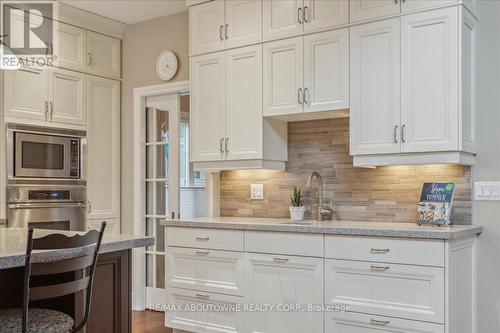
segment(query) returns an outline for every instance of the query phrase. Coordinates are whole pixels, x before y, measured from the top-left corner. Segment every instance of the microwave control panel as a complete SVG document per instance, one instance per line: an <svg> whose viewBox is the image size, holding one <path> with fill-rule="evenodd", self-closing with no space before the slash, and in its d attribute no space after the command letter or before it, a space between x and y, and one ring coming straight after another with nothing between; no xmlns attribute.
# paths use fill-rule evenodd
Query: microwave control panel
<svg viewBox="0 0 500 333"><path fill-rule="evenodd" d="M80 161L80 143L78 139L71 139L70 144L70 177L75 178L79 177Z"/></svg>

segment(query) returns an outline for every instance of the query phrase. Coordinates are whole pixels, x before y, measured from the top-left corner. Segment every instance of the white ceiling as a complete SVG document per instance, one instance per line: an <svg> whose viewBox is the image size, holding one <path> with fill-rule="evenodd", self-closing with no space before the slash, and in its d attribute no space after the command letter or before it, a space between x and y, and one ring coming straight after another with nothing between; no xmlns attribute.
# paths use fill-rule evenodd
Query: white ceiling
<svg viewBox="0 0 500 333"><path fill-rule="evenodd" d="M79 8L128 24L133 24L151 19L176 13L187 10L184 0L62 0L63 3Z"/></svg>

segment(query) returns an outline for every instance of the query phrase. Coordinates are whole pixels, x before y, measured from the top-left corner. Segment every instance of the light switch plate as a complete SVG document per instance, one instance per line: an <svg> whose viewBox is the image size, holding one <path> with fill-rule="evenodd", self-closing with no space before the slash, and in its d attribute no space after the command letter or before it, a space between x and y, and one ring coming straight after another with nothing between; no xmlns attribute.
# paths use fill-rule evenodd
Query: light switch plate
<svg viewBox="0 0 500 333"><path fill-rule="evenodd" d="M496 200L500 201L500 182L474 182L474 199L477 200L491 201Z"/></svg>
<svg viewBox="0 0 500 333"><path fill-rule="evenodd" d="M254 200L263 200L264 198L264 188L263 184L251 184L251 199Z"/></svg>

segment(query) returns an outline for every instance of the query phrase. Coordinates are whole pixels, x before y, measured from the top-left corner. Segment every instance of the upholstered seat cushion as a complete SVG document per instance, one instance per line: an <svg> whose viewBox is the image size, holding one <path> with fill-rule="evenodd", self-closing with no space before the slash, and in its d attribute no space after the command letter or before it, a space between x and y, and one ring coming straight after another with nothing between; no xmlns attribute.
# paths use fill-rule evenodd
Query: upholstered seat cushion
<svg viewBox="0 0 500 333"><path fill-rule="evenodd" d="M74 324L74 320L68 315L54 310L46 309L30 308L28 312L28 322L27 333L69 333ZM22 333L22 309L0 309L0 333Z"/></svg>

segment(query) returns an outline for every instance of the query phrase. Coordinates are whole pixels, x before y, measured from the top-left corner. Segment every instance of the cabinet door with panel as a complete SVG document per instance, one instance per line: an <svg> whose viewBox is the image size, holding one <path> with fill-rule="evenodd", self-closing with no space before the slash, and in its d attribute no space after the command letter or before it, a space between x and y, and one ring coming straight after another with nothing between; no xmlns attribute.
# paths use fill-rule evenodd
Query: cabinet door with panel
<svg viewBox="0 0 500 333"><path fill-rule="evenodd" d="M303 33L303 0L265 0L263 3L263 38L266 40L289 37Z"/></svg>
<svg viewBox="0 0 500 333"><path fill-rule="evenodd" d="M331 28L340 25L349 23L349 0L304 0L303 14L304 16L304 31L308 32L323 29Z"/></svg>
<svg viewBox="0 0 500 333"><path fill-rule="evenodd" d="M192 144L191 157L191 161L214 161L221 160L224 156L225 120L225 92L226 86L225 79L225 51L212 54L204 55L191 58L191 116L192 136L191 140Z"/></svg>
<svg viewBox="0 0 500 333"><path fill-rule="evenodd" d="M246 265L246 280L247 304L271 304L276 307L287 304L323 304L323 258L318 258L274 255L268 254L247 254ZM246 332L251 333L264 332L287 333L323 333L323 312L265 311L263 312L248 312L246 319Z"/></svg>
<svg viewBox="0 0 500 333"><path fill-rule="evenodd" d="M458 7L452 7L405 16L401 17L401 39L402 43L401 60L401 111L402 151L409 152L458 150L459 128L458 86L459 88L458 69Z"/></svg>
<svg viewBox="0 0 500 333"><path fill-rule="evenodd" d="M87 44L88 60L87 73L105 77L120 79L121 75L121 41L118 39L89 31L87 33Z"/></svg>
<svg viewBox="0 0 500 333"><path fill-rule="evenodd" d="M120 82L114 80L88 76L87 92L88 124L88 148L87 178L88 182L88 219L120 218Z"/></svg>
<svg viewBox="0 0 500 333"><path fill-rule="evenodd" d="M400 1L394 0L350 0L350 22L355 22L367 20L376 18L383 17L390 15L399 14L401 10Z"/></svg>
<svg viewBox="0 0 500 333"><path fill-rule="evenodd" d="M347 28L343 29L309 35L304 37L304 112L324 111L349 108L349 32Z"/></svg>
<svg viewBox="0 0 500 333"><path fill-rule="evenodd" d="M350 28L350 94L351 98L350 105L351 109L350 118L350 147L352 155L363 154L395 153L400 151L400 141L399 137L400 123L400 51L399 18L396 18L357 26Z"/></svg>
<svg viewBox="0 0 500 333"><path fill-rule="evenodd" d="M430 1L426 0L403 0L401 4L401 11L404 12L408 12L423 9L430 8L438 6L450 4L454 4L458 2L458 0L434 0Z"/></svg>
<svg viewBox="0 0 500 333"><path fill-rule="evenodd" d="M5 116L27 119L45 122L48 118L48 102L49 98L48 93L48 71L36 68L21 68L14 71L5 71L4 77L5 85L4 91L5 103Z"/></svg>
<svg viewBox="0 0 500 333"><path fill-rule="evenodd" d="M191 55L206 53L223 50L225 47L225 0L215 0L215 1L204 3L196 6L190 7L189 11L190 33L190 51Z"/></svg>
<svg viewBox="0 0 500 333"><path fill-rule="evenodd" d="M86 109L86 75L82 73L61 69L55 68L49 72L49 88L50 96L49 109L50 121L70 125L75 125L85 127L87 110Z"/></svg>
<svg viewBox="0 0 500 333"><path fill-rule="evenodd" d="M55 65L59 67L78 71L85 72L87 68L87 58L86 45L87 41L86 36L86 30L60 22L55 26L57 30L56 32Z"/></svg>
<svg viewBox="0 0 500 333"><path fill-rule="evenodd" d="M225 29L226 45L227 48L233 48L259 42L262 40L262 0L232 0L225 3L225 11L226 25Z"/></svg>
<svg viewBox="0 0 500 333"><path fill-rule="evenodd" d="M303 36L289 39L263 44L263 71L264 75L263 82L264 91L263 95L264 103L264 116L270 116L299 113L303 111L303 65L304 61L303 56Z"/></svg>
<svg viewBox="0 0 500 333"><path fill-rule="evenodd" d="M257 45L231 50L226 52L226 118L225 123L226 127L225 132L227 141L225 146L227 154L226 158L230 160L251 159L262 158L262 128L263 124L262 119L262 45Z"/></svg>

